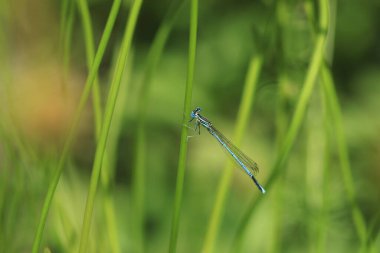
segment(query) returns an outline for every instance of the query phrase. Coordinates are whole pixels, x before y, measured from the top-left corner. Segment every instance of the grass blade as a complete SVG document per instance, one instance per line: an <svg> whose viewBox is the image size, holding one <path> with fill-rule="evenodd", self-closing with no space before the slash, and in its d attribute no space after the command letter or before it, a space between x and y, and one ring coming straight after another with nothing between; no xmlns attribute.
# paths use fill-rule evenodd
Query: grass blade
<svg viewBox="0 0 380 253"><path fill-rule="evenodd" d="M185 170L187 151L187 145L188 129L186 126L191 109L191 104L193 81L195 64L196 46L197 35L198 15L198 0L191 0L190 17L190 27L189 46L188 69L186 86L185 95L184 108L184 112L181 136L178 167L177 171L177 175L175 196L172 222L170 239L169 246L169 252L172 253L176 252L179 223L183 192L183 186L184 182Z"/></svg>
<svg viewBox="0 0 380 253"><path fill-rule="evenodd" d="M341 115L341 111L333 83L333 80L330 72L326 65L322 68L323 88L326 98L327 107L330 111L332 115L332 121L334 129L334 133L336 137L337 141L338 149L338 153L342 172L343 180L349 202L350 202L353 222L362 247L365 248L366 246L367 235L367 231L365 222L364 217L357 203L354 184L354 180L351 172L351 168L349 160L348 150L344 134L344 129Z"/></svg>
<svg viewBox="0 0 380 253"><path fill-rule="evenodd" d="M86 52L86 59L88 68L90 69L93 62L95 53L94 44L94 40L92 24L91 18L87 2L86 0L77 0L78 5L78 9L82 20L82 24L84 33L85 46ZM102 116L101 105L99 89L98 79L96 75L92 89L92 94L93 104L95 119L95 128L96 138L98 138L100 133Z"/></svg>
<svg viewBox="0 0 380 253"><path fill-rule="evenodd" d="M63 69L63 73L62 88L64 94L66 94L67 87L67 83L69 78L70 60L70 54L72 38L72 30L75 19L75 7L74 0L66 0L62 2L62 7L60 33L60 52L62 52Z"/></svg>
<svg viewBox="0 0 380 253"><path fill-rule="evenodd" d="M319 25L320 31L316 38L316 43L313 52L310 65L307 72L304 84L291 121L289 130L286 134L283 145L275 162L270 176L265 186L269 190L272 185L284 170L283 170L300 128L303 121L308 102L312 93L320 68L323 62L326 37L326 33L328 25L328 2L325 0L319 0L320 16ZM245 213L239 226L233 242L233 251L236 252L240 249L243 238L252 215L257 207L259 203L261 203L262 198L258 198L257 200L253 200Z"/></svg>
<svg viewBox="0 0 380 253"><path fill-rule="evenodd" d="M115 0L114 2L101 39L99 45L94 61L89 74L87 78L83 93L82 93L78 107L75 113L74 119L63 148L59 161L49 185L48 190L44 202L33 245L32 253L37 253L39 250L46 221L53 197L64 166L68 156L70 148L75 137L79 122L91 90L107 45L113 28L120 5L121 0Z"/></svg>
<svg viewBox="0 0 380 253"><path fill-rule="evenodd" d="M96 150L95 157L87 199L86 204L82 229L80 242L79 253L82 253L86 251L87 243L90 231L92 217L97 187L99 179L109 131L120 85L126 61L130 51L132 39L136 24L138 15L142 4L142 0L135 0L132 6L126 27L123 40L111 85L105 108L104 122L103 122L99 140Z"/></svg>
<svg viewBox="0 0 380 253"><path fill-rule="evenodd" d="M111 244L114 251L119 252L118 246L119 244L117 235L117 231L111 231L116 229L115 211L112 202L113 204L113 199L109 192L109 182L111 171L108 152L106 152L104 156L104 161L102 171L102 181L101 179L102 188L106 195L103 199L104 203L103 202L104 211L106 215L106 222L107 234L110 235L108 238ZM90 69L92 64L95 53L94 50L94 40L92 24L91 18L87 1L85 0L80 0L77 2L81 18L84 32L86 55L86 59L88 68ZM101 124L102 118L102 114L101 102L98 78L96 76L92 90L92 98L95 122L95 132L96 140L98 141L100 137ZM112 234L115 236L110 236Z"/></svg>
<svg viewBox="0 0 380 253"><path fill-rule="evenodd" d="M238 146L242 140L248 121L254 99L258 79L261 71L263 60L262 55L258 54L251 59L245 82L242 99L240 105L238 114L236 127L233 140ZM232 177L234 167L232 163L228 162L223 171L222 176L219 182L216 200L213 209L207 231L205 241L203 247L202 252L213 252L216 238L220 225L225 206L225 202Z"/></svg>

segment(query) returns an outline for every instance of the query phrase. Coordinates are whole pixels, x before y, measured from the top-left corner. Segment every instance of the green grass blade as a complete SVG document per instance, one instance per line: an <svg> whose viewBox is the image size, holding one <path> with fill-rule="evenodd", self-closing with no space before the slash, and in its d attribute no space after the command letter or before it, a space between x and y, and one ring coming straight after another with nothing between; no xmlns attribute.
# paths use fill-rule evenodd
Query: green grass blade
<svg viewBox="0 0 380 253"><path fill-rule="evenodd" d="M309 104L305 122L305 164L304 169L305 185L303 189L306 209L309 214L305 219L308 248L308 253L318 252L318 247L323 228L321 225L323 222L323 202L325 170L320 168L325 168L324 163L325 159L326 141L326 130L323 124L323 106L321 106L321 99L320 92L314 92Z"/></svg>
<svg viewBox="0 0 380 253"><path fill-rule="evenodd" d="M91 66L94 56L94 50L95 52L94 45L94 40L92 24L91 17L89 10L89 8L86 0L77 0L78 8L78 9L82 22L85 44L86 56L87 66Z"/></svg>
<svg viewBox="0 0 380 253"><path fill-rule="evenodd" d="M316 40L310 65L307 71L305 81L290 124L290 127L285 137L283 145L275 162L270 176L267 182L264 186L267 190L271 188L272 185L282 172L294 143L303 121L308 102L312 93L320 68L323 62L326 37L326 33L328 25L328 2L325 0L319 0L320 15L320 19L319 23L320 31L316 38ZM236 252L240 249L244 234L245 234L247 226L253 214L259 203L261 203L262 198L258 198L257 200L253 200L245 213L239 226L233 244L233 251Z"/></svg>
<svg viewBox="0 0 380 253"><path fill-rule="evenodd" d="M102 188L106 195L105 195L103 199L104 203L103 202L104 211L106 215L106 222L107 234L109 235L113 234L115 236L108 236L110 237L106 240L110 240L111 247L117 252L119 251L118 247L119 243L117 238L117 231L111 231L116 229L116 220L114 220L115 216L115 211L113 205L111 205L113 202L113 198L108 194L109 190L109 182L111 171L108 152L106 152L104 156L104 161L102 171L102 181L101 179ZM81 18L84 32L86 55L86 59L88 68L90 69L93 61L94 53L94 40L92 24L91 18L87 1L85 0L80 0L77 2ZM95 132L96 140L98 141L100 137L101 124L102 118L102 113L100 93L99 87L98 78L95 79L92 91L92 98L95 122Z"/></svg>
<svg viewBox="0 0 380 253"><path fill-rule="evenodd" d="M276 185L276 187L273 187L271 191L272 196L271 200L273 207L273 215L272 213L273 225L270 240L272 242L270 245L269 253L279 252L281 247L281 228L284 221L282 214L284 210L285 206L285 200L284 195L282 190L286 182L280 180ZM288 124L288 114L285 108L289 98L285 94L285 90L289 83L288 77L286 72L282 71L280 74L278 87L276 101L277 99L276 110L276 153L278 153L283 143L287 128Z"/></svg>
<svg viewBox="0 0 380 253"><path fill-rule="evenodd" d="M120 5L121 0L115 0L112 7L108 20L101 39L99 45L94 61L89 74L77 109L75 113L74 119L66 140L56 169L50 182L49 187L44 202L33 245L32 253L37 253L39 250L46 221L53 197L63 169L69 153L70 148L76 134L80 119L87 101L100 65L113 28Z"/></svg>
<svg viewBox="0 0 380 253"><path fill-rule="evenodd" d="M243 96L240 104L237 118L237 122L233 139L233 140L238 146L241 142L247 125L255 95L257 83L262 67L263 60L262 55L258 54L253 56L250 62L243 91ZM220 225L225 206L225 203L232 178L234 168L232 163L228 162L222 174L222 176L219 182L216 200L214 206L211 216L210 223L209 223L202 251L205 253L214 251L215 242Z"/></svg>
<svg viewBox="0 0 380 253"><path fill-rule="evenodd" d="M328 197L329 191L328 186L329 176L330 178L329 168L331 165L331 141L332 131L330 123L333 119L331 112L327 111L326 100L326 96L323 90L323 86L320 84L319 91L321 98L321 111L324 123L323 126L317 127L309 131L309 136L314 136L316 132L321 132L321 128L325 134L319 133L320 137L308 143L309 149L315 149L316 144L323 142L324 143L323 150L315 152L311 152L309 157L320 155L321 157L314 159L314 162L309 162L309 166L306 167L314 168L315 172L313 172L314 176L309 178L310 182L306 183L306 186L309 186L313 182L319 185L318 189L322 188L322 191L313 189L316 187L307 187L308 193L310 193L306 197L309 203L309 211L316 214L308 216L309 236L309 252L324 252L325 250L328 231L328 212L329 208ZM329 16L329 26L326 41L325 58L325 62L331 61L333 54L332 54L334 46L333 40L335 33L336 2L333 1L330 5ZM308 20L311 29L317 34L315 23L315 12L314 10L315 6L310 0L304 4L307 11ZM317 117L308 117L312 120L316 121L316 119L321 118L321 116ZM315 164L321 163L318 161L322 161L322 163L317 166L320 168L316 168ZM322 72L326 64L322 64ZM319 184L314 180L319 178Z"/></svg>
<svg viewBox="0 0 380 253"><path fill-rule="evenodd" d="M123 40L111 85L105 109L104 123L103 122L99 141L97 145L90 183L86 204L82 229L80 242L79 253L84 253L87 249L87 243L90 231L92 217L97 187L99 179L109 131L117 98L118 93L126 62L130 52L132 39L136 24L138 15L142 4L142 0L135 0L132 6L126 27Z"/></svg>
<svg viewBox="0 0 380 253"><path fill-rule="evenodd" d="M184 110L184 115L182 124L181 141L180 143L179 158L177 173L176 187L174 205L172 222L170 239L169 246L169 252L172 253L176 252L176 249L178 233L181 207L182 201L184 180L187 151L187 145L188 129L186 125L188 120L188 116L191 110L191 104L193 81L195 64L196 46L197 35L198 15L198 0L191 0L190 17L190 27L189 46L188 69L186 87L185 93Z"/></svg>
<svg viewBox="0 0 380 253"><path fill-rule="evenodd" d="M93 31L91 18L87 2L86 0L77 1L80 15L84 32L84 36L86 53L86 58L88 69L90 69L93 62L94 56L95 55ZM92 89L93 106L95 118L95 128L96 138L98 138L100 133L102 116L101 105L100 95L99 90L98 78L96 76Z"/></svg>
<svg viewBox="0 0 380 253"><path fill-rule="evenodd" d="M352 217L355 227L358 236L362 247L365 247L366 242L367 238L367 231L365 222L364 217L357 203L354 184L354 180L352 175L348 152L348 148L346 142L344 134L344 129L342 121L341 111L338 100L337 95L335 91L332 77L330 71L325 64L322 70L323 86L327 102L328 109L331 111L332 117L331 116L334 129L334 133L336 137L337 141L338 148L338 152L344 184L348 199L350 203L351 207Z"/></svg>
<svg viewBox="0 0 380 253"><path fill-rule="evenodd" d="M60 10L61 8L60 17L60 32L59 36L60 48L62 47L65 35L66 27L68 23L68 14L70 7L70 1L72 0L63 0L62 2L61 0L61 5Z"/></svg>
<svg viewBox="0 0 380 253"><path fill-rule="evenodd" d="M72 37L72 32L75 19L75 7L74 0L66 0L68 10L64 12L66 15L61 22L65 22L62 24L62 28L61 35L62 54L63 66L63 77L62 88L64 92L63 91L64 95L67 89L67 83L69 79L70 61L70 56Z"/></svg>
<svg viewBox="0 0 380 253"><path fill-rule="evenodd" d="M118 157L118 153L117 151L121 133L123 128L124 117L128 93L128 86L132 65L127 63L127 65L123 75L123 80L121 84L112 122L112 127L110 130L107 142L106 153L103 162L100 181L102 206L108 234L104 239L110 248L106 250L115 253L121 252L121 246L119 238L119 228L118 224L120 223L116 215L116 207L121 205L115 205L115 193L114 189L115 169ZM128 61L132 61L133 57L129 57ZM115 69L114 65L111 69Z"/></svg>
<svg viewBox="0 0 380 253"><path fill-rule="evenodd" d="M332 119L331 113L327 110L325 93L323 91L323 86L321 85L319 90L321 94L321 98L323 113L324 133L325 145L323 157L323 170L322 200L322 206L320 211L319 232L318 237L314 239L317 241L316 252L325 252L327 240L327 236L329 231L329 221L328 214L330 207L329 199L329 195L331 191L329 188L329 183L331 175L330 171L331 163L331 159L332 135L332 128L330 123Z"/></svg>

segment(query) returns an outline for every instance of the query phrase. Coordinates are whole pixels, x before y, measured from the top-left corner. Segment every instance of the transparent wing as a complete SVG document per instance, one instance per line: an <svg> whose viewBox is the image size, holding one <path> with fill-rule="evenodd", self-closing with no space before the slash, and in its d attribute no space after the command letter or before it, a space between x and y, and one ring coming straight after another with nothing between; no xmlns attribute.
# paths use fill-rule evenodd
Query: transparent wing
<svg viewBox="0 0 380 253"><path fill-rule="evenodd" d="M238 159L242 161L251 172L255 175L259 172L259 168L256 162L255 162L251 159L238 148L230 141L220 132L213 126L210 126L210 129L208 129L211 134L215 134L219 137L221 141L225 143L231 151L235 154Z"/></svg>

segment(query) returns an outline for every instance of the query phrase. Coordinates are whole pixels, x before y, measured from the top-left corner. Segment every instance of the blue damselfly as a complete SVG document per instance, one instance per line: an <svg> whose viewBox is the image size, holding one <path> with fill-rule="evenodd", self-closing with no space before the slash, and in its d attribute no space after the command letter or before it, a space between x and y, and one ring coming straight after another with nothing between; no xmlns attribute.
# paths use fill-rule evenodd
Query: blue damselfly
<svg viewBox="0 0 380 253"><path fill-rule="evenodd" d="M191 113L191 121L195 119L196 121L195 126L195 130L199 130L198 131L200 135L200 127L201 125L206 128L211 135L216 138L216 139L227 151L232 157L239 165L248 175L253 181L258 188L262 193L265 193L265 189L259 184L254 175L259 171L257 163L253 161L239 149L234 145L222 134L217 130L209 120L200 114L201 108L197 106Z"/></svg>

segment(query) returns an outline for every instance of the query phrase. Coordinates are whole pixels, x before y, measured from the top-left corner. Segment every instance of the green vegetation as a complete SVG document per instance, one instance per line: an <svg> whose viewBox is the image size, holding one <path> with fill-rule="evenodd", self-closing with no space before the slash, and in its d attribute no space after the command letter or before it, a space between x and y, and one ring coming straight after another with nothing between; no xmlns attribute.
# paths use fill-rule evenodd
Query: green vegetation
<svg viewBox="0 0 380 253"><path fill-rule="evenodd" d="M379 220L380 144L380 85L379 50L380 36L377 32L379 5L374 1L351 3L324 0L312 1L223 1L171 0L156 2L138 0L91 1L81 0L45 1L29 4L17 1L0 1L0 252L204 252L376 252L380 251ZM260 168L257 178L267 191L264 196L203 128L199 137L189 120L190 111L197 106L203 107L202 114L256 162Z"/></svg>

